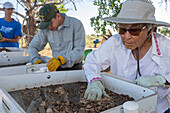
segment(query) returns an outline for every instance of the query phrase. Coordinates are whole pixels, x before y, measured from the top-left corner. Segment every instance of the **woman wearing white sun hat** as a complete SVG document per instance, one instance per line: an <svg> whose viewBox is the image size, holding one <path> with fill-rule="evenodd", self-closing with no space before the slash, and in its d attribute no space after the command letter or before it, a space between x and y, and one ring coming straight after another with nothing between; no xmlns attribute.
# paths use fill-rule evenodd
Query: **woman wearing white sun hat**
<svg viewBox="0 0 170 113"><path fill-rule="evenodd" d="M151 2L147 0L128 0L123 3L122 8L120 12L117 17L109 17L103 18L103 20L117 23L116 27L118 30L119 34L114 35L106 41L96 50L88 54L84 66L83 66L88 83L88 86L84 96L86 98L89 100L101 100L102 95L107 96L104 86L102 84L101 71L107 69L110 65L112 74L134 80L135 83L145 87L153 87L151 86L157 87L158 97L157 105L156 109L156 113L169 113L170 103L170 88L168 87L170 80L170 40L163 36L157 33L153 32L154 27L161 26L165 26L170 27L170 24L168 23L157 21L155 19L155 9Z"/></svg>

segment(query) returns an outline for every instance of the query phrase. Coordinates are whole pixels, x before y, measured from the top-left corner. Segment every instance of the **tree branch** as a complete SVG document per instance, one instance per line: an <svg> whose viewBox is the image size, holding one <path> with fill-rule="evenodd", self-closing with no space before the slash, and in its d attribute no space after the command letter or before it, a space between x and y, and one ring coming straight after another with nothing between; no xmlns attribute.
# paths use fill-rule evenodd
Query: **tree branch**
<svg viewBox="0 0 170 113"><path fill-rule="evenodd" d="M75 10L77 10L76 6L73 0L69 0L73 3Z"/></svg>
<svg viewBox="0 0 170 113"><path fill-rule="evenodd" d="M22 4L21 3L21 2L17 0L17 1L27 12L27 8Z"/></svg>
<svg viewBox="0 0 170 113"><path fill-rule="evenodd" d="M36 2L38 1L36 0L34 6L32 7L31 8L27 13L30 14L28 13L32 12L33 9L36 8L35 11L37 11L37 9L41 6L42 6L47 3L49 3L53 4L58 5L63 3L63 1L59 0L61 1L57 3L45 2L42 4L37 5ZM56 1L54 0L53 0L51 1Z"/></svg>

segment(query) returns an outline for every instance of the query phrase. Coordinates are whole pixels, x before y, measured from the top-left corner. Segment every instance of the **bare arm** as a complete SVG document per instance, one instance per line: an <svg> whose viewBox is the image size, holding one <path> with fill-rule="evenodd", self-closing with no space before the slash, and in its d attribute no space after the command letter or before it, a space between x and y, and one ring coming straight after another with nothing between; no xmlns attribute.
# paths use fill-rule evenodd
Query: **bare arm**
<svg viewBox="0 0 170 113"><path fill-rule="evenodd" d="M0 41L1 42L5 42L3 41L10 42L18 42L19 38L19 36L15 36L14 38L10 39L9 39L2 37Z"/></svg>

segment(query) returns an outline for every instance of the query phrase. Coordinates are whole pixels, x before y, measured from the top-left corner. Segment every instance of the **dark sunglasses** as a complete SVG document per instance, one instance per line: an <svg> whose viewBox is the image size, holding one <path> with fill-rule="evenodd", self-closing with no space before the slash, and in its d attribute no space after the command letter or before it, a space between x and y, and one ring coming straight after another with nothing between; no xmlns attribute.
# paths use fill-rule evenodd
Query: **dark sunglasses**
<svg viewBox="0 0 170 113"><path fill-rule="evenodd" d="M129 29L123 28L117 25L116 28L118 31L120 35L123 35L128 31L131 35L135 36L139 36L140 32L147 27L145 26L144 26L141 28L135 28Z"/></svg>

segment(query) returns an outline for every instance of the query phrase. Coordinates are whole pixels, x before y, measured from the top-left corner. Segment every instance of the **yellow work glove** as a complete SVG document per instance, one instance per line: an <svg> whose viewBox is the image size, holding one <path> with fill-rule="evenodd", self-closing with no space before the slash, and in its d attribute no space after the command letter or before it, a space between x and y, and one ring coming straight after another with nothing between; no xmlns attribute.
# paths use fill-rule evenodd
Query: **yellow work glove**
<svg viewBox="0 0 170 113"><path fill-rule="evenodd" d="M101 98L103 94L104 96L109 97L109 96L105 91L105 89L100 80L96 80L96 81L91 82L93 83L88 84L88 86L85 92L84 98L86 98L88 100L95 101L95 100L99 101Z"/></svg>
<svg viewBox="0 0 170 113"><path fill-rule="evenodd" d="M33 63L35 64L41 64L43 62L40 60L38 60Z"/></svg>
<svg viewBox="0 0 170 113"><path fill-rule="evenodd" d="M65 61L64 57L61 56L57 56L57 58L53 58L48 61L49 63L45 66L47 66L49 71L54 71L61 65L65 63Z"/></svg>

